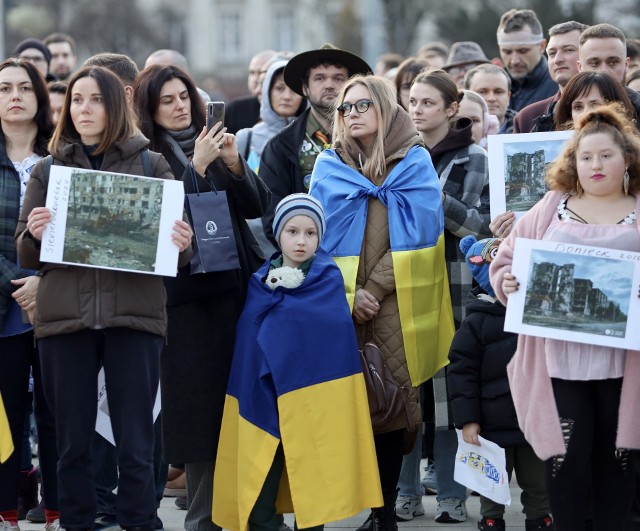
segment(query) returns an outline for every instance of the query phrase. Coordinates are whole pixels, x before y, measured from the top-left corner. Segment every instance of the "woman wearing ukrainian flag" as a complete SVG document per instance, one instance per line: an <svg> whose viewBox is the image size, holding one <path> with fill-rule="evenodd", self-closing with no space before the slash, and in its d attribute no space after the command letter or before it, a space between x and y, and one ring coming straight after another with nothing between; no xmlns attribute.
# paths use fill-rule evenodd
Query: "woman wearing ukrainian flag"
<svg viewBox="0 0 640 531"><path fill-rule="evenodd" d="M440 185L429 155L409 115L398 104L393 86L385 79L374 76L355 76L344 85L338 97L333 131L334 149L325 150L318 158L313 171L310 193L322 203L326 215L327 233L321 246L334 258L342 272L360 347L372 340L380 349L397 383L409 389L409 418L399 418L373 432L385 507L373 509L372 529L397 530L394 513L396 492L403 454L412 447L421 417L417 387L448 363L448 352L454 329L444 254L444 223Z"/></svg>

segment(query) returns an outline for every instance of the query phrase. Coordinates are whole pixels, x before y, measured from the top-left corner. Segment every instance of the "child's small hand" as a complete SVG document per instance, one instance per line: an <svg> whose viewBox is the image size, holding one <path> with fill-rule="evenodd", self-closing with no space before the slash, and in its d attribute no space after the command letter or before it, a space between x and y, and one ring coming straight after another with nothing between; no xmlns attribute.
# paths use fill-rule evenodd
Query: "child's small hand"
<svg viewBox="0 0 640 531"><path fill-rule="evenodd" d="M513 293L519 289L519 283L514 275L510 273L505 273L503 279L502 285L502 289L505 294Z"/></svg>
<svg viewBox="0 0 640 531"><path fill-rule="evenodd" d="M481 430L479 423L468 423L463 426L462 431L463 440L468 444L481 445L478 437Z"/></svg>

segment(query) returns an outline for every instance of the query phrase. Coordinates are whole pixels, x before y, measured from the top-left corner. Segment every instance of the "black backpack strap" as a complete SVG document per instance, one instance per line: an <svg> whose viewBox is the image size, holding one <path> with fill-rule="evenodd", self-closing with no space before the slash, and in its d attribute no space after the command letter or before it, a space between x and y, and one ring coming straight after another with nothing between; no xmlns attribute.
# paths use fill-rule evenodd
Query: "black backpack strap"
<svg viewBox="0 0 640 531"><path fill-rule="evenodd" d="M244 156L245 161L247 161L250 153L251 145L252 133L252 129L250 129L249 128L247 141L245 149Z"/></svg>
<svg viewBox="0 0 640 531"><path fill-rule="evenodd" d="M44 177L45 185L48 185L51 168L53 164L54 160L52 155L47 155L47 157L45 157L45 173Z"/></svg>
<svg viewBox="0 0 640 531"><path fill-rule="evenodd" d="M149 177L153 177L153 171L151 165L150 157L149 154L149 150L146 148L141 151L141 154L144 173L145 176Z"/></svg>

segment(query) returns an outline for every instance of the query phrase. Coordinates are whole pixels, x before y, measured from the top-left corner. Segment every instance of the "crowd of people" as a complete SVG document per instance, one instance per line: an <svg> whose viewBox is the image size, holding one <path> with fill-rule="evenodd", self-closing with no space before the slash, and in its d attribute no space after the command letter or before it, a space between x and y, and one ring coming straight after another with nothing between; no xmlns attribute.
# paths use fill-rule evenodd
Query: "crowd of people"
<svg viewBox="0 0 640 531"><path fill-rule="evenodd" d="M0 66L0 399L0 428L5 414L10 431L0 437L0 531L19 531L19 520L43 523L45 531L121 529L147 531L163 529L157 510L163 496L175 496L187 531L290 531L281 514L294 512L298 529L322 529L324 524L371 510L358 531L397 531L398 523L425 515L423 495L436 493L436 523L466 522L468 489L454 480L458 427L465 442L479 446L481 436L504 447L508 474L516 471L527 530L621 530L640 522L636 462L640 431L633 415L640 396L637 351L504 332L508 297L521 287L512 270L516 238L576 243L640 253L640 236L636 215L640 208L640 92L640 44L611 24L558 23L545 32L534 11L513 8L502 15L496 34L500 56L490 60L477 42L428 43L410 57L384 53L372 68L359 56L330 44L303 52L263 50L249 61L248 96L228 103L224 122L207 124L208 95L192 79L185 57L173 49L151 53L142 70L126 55L99 52L78 66L75 41L63 32L21 42ZM163 277L119 269L41 261L42 239L57 215L47 205L51 170L57 166L180 181L187 196L213 200L218 228L226 226L233 253L206 271L191 199L165 238L177 254L176 276ZM574 130L574 134L545 174L548 193L519 220L509 210L490 219L489 135ZM95 432L98 371L104 370L114 445ZM481 495L478 530L506 530L505 506ZM39 468L33 467L30 439L34 417ZM14 451L4 456L3 436L13 442ZM160 390L162 412L154 417L154 403Z"/></svg>

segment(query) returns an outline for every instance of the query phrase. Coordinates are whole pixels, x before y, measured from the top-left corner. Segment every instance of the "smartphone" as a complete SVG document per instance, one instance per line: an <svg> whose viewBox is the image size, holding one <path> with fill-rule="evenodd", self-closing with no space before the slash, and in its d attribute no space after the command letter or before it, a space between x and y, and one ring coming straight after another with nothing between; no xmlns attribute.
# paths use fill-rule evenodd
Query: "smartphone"
<svg viewBox="0 0 640 531"><path fill-rule="evenodd" d="M208 132L217 122L222 122L220 129L225 126L224 125L225 103L221 101L216 101L212 102L207 102L207 128Z"/></svg>

